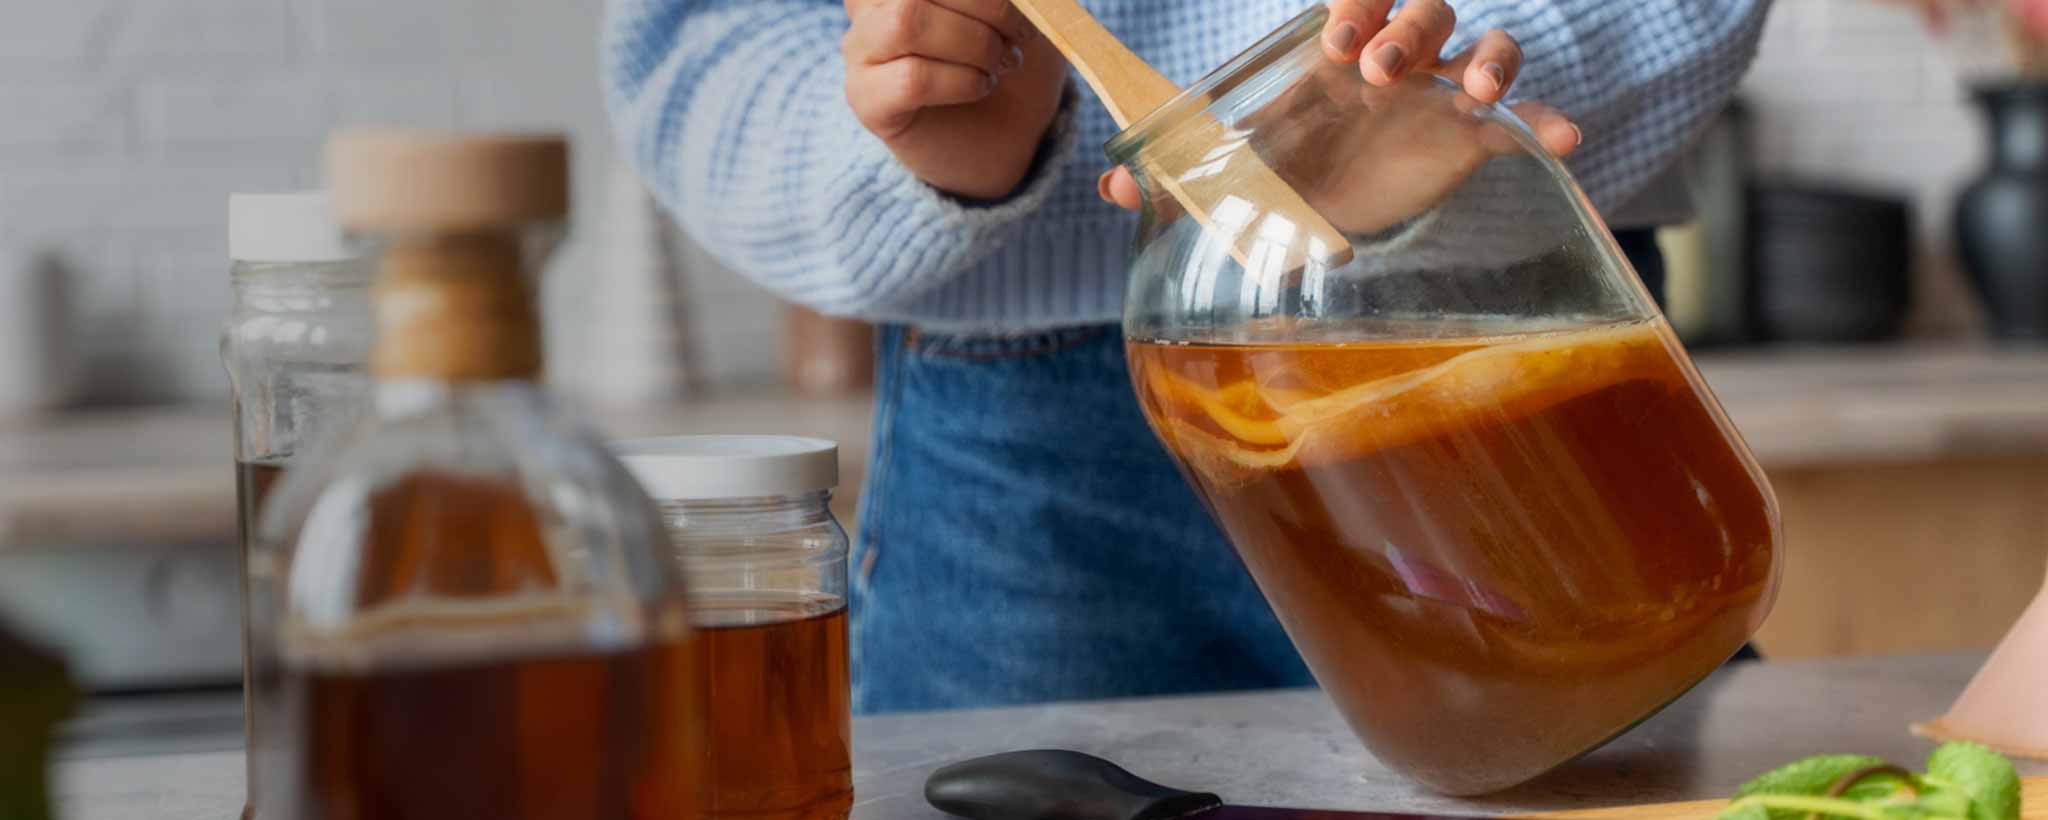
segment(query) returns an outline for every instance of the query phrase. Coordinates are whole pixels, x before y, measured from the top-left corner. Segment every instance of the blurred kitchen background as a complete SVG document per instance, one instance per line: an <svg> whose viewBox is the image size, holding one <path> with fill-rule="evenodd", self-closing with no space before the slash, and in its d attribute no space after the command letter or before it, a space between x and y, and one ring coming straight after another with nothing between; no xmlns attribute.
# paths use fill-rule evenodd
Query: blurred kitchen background
<svg viewBox="0 0 2048 820"><path fill-rule="evenodd" d="M615 433L754 431L818 434L841 440L846 476L839 503L849 524L866 451L865 336L859 327L800 318L678 237L616 163L596 79L599 0L5 0L0 17L0 440L0 614L67 652L84 683L107 697L74 732L144 746L151 730L238 743L236 609L227 387L216 332L228 305L226 194L314 188L322 137L340 123L566 128L575 136L578 224L549 281L550 371ZM1985 296L1962 271L1952 224L1958 192L1985 168L1990 140L1957 63L1906 8L1863 0L1781 0L1735 115L1725 118L1694 162L1704 222L1665 233L1672 268L1671 315L1701 352L1700 365L1769 469L1782 500L1790 547L1786 590L1758 642L1770 657L1987 649L2037 590L2048 555L2048 350L2019 340L1992 341ZM2006 287L2048 288L2048 267Z"/></svg>

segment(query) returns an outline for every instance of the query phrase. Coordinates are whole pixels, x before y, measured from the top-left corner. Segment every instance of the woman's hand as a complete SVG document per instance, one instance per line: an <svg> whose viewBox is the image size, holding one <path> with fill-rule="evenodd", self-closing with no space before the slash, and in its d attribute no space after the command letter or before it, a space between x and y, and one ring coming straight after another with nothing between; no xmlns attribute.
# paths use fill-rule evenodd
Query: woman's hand
<svg viewBox="0 0 2048 820"><path fill-rule="evenodd" d="M1437 58L1456 27L1455 14L1445 0L1411 0L1396 17L1388 18L1395 0L1329 0L1330 15L1322 34L1322 47L1328 58L1341 63L1357 63L1363 80L1374 86L1389 87L1415 71L1430 72L1459 83L1468 95L1483 103L1499 102L1514 83L1522 64L1523 54L1517 42L1503 30L1486 31L1473 46L1446 62ZM1560 157L1570 153L1583 139L1578 129L1561 112L1539 103L1520 103L1513 109L1530 125L1545 148ZM1097 188L1102 198L1125 209L1137 210L1142 196L1127 169L1119 166L1102 175Z"/></svg>
<svg viewBox="0 0 2048 820"><path fill-rule="evenodd" d="M843 0L852 24L841 45L846 71L845 95L857 117L920 179L940 189L970 198L995 199L1009 193L1019 184L1057 110L1065 76L1065 62L1007 0Z"/></svg>

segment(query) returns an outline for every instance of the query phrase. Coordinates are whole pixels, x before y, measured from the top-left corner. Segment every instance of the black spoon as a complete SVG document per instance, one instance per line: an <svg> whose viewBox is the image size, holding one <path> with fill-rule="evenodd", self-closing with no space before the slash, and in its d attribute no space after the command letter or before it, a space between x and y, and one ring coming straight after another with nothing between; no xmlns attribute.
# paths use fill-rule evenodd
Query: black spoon
<svg viewBox="0 0 2048 820"><path fill-rule="evenodd" d="M1103 759L1073 751L1037 750L1003 753L948 765L926 779L925 798L939 810L970 820L1473 820L1477 818L1436 815L1267 808L1224 805L1219 797L1211 793L1183 791L1147 781Z"/></svg>

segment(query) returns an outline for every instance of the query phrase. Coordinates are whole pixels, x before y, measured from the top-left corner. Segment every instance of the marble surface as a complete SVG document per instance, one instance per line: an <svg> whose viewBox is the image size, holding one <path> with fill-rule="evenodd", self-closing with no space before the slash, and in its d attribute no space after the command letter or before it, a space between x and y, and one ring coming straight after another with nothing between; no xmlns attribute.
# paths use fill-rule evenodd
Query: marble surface
<svg viewBox="0 0 2048 820"><path fill-rule="evenodd" d="M1981 655L1751 664L1724 670L1653 719L1593 753L1523 787L1479 800L1453 800L1421 791L1375 763L1315 690L1098 702L859 718L855 722L856 820L939 820L920 797L923 779L936 767L964 758L1008 750L1051 747L1095 752L1159 783L1215 791L1232 803L1339 809L1389 809L1496 814L1721 797L1761 770L1807 754L1859 751L1918 766L1932 744L1907 734L1906 723L1941 713L1981 662ZM214 820L235 816L241 801L241 755L234 751L69 759L56 772L61 820ZM2048 774L2048 763L2021 763L2024 774Z"/></svg>

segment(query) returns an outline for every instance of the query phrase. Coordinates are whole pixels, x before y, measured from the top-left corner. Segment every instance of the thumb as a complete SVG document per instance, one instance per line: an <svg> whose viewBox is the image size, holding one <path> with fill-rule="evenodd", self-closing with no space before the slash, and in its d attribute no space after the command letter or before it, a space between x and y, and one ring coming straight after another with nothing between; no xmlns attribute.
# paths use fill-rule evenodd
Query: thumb
<svg viewBox="0 0 2048 820"><path fill-rule="evenodd" d="M1126 168L1118 166L1102 174L1098 181L1098 194L1103 200L1126 210L1138 211L1142 203L1142 196L1134 179Z"/></svg>

